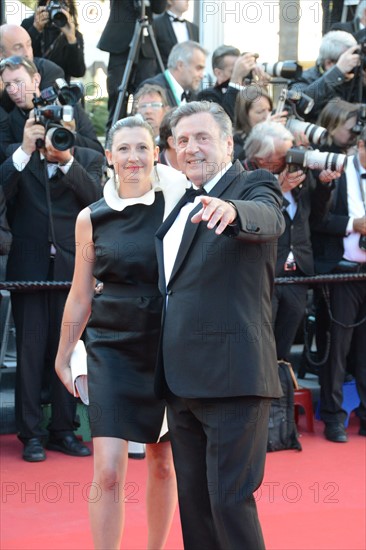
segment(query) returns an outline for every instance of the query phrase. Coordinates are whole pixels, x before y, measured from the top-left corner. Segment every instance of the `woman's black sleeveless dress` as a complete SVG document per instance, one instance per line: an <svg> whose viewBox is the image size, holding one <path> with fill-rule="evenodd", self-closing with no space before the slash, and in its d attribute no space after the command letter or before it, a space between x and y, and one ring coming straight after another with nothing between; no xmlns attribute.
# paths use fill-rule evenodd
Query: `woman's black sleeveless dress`
<svg viewBox="0 0 366 550"><path fill-rule="evenodd" d="M162 298L158 289L158 271L153 236L163 220L164 202L163 192L156 192L153 205L135 204L125 208L121 211L112 210L103 199L90 206L96 256L94 272L96 279L104 284L103 292L93 298L91 315L86 332L86 345L88 356L89 415L92 437L114 437L139 442L152 443L158 440L164 412L164 402L157 400L154 394L154 373L161 323Z"/></svg>

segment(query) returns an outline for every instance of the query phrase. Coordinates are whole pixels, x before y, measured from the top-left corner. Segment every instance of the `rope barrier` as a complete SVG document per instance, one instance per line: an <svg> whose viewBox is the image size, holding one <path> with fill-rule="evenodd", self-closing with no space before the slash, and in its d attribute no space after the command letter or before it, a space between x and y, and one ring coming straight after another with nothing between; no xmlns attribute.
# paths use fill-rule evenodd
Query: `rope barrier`
<svg viewBox="0 0 366 550"><path fill-rule="evenodd" d="M336 274L326 274L310 276L293 276L279 277L275 278L275 284L315 284L350 281L366 281L366 273L338 273ZM71 286L71 282L65 281L48 281L44 282L38 281L4 281L0 283L0 290L6 290L16 292L22 292L44 290L68 290Z"/></svg>

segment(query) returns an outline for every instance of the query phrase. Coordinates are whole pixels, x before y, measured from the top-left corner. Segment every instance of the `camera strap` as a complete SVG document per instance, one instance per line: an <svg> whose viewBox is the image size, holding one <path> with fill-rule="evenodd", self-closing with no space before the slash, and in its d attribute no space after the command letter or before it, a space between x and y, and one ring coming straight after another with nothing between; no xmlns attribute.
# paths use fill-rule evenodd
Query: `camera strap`
<svg viewBox="0 0 366 550"><path fill-rule="evenodd" d="M354 155L353 161L358 180L361 196L364 208L365 213L366 215L366 193L365 188L366 184L366 180L361 173L359 161L357 157L357 155ZM365 175L366 177L366 172Z"/></svg>

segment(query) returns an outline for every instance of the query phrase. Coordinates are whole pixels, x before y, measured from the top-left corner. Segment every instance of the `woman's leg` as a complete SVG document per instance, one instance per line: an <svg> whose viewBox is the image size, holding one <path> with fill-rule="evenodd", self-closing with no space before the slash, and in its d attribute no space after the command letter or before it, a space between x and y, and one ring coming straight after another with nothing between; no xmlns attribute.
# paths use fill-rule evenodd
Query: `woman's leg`
<svg viewBox="0 0 366 550"><path fill-rule="evenodd" d="M89 513L95 550L119 550L120 548L124 525L124 488L128 459L128 446L127 441L116 438L106 437L97 437L93 439L94 457L94 473L93 482L89 497Z"/></svg>
<svg viewBox="0 0 366 550"><path fill-rule="evenodd" d="M170 442L166 442L155 444L146 444L146 454L148 469L147 492L146 500L147 504L148 539L147 550L159 550L163 548L167 539L175 510L177 501L177 494L176 479Z"/></svg>

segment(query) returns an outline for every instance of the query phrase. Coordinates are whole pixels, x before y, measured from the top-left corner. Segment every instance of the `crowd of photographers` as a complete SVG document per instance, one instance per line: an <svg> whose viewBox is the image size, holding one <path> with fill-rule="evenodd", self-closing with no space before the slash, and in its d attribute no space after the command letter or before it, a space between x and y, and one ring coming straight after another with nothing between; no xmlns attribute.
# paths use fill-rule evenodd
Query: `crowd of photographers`
<svg viewBox="0 0 366 550"><path fill-rule="evenodd" d="M365 27L353 34L344 30L332 30L324 35L315 66L305 71L294 61L260 65L256 54L221 45L212 54L212 68L217 82L208 88L203 85L207 52L198 42L191 39L197 31L189 26L182 32L183 3L171 0L165 13L166 2L150 2L152 11L161 14L157 29L169 25L187 39L179 41L176 32L164 71L156 65L151 75L150 51L140 50L139 69L149 65L149 72L133 75L134 110L150 123L160 149L160 161L179 170L169 120L175 107L195 99L213 101L222 105L232 119L236 157L248 171L264 167L276 175L283 194L283 213L287 227L279 240L276 276L300 276L335 272L366 273L366 112ZM78 30L74 1L40 0L34 16L23 21L22 26L4 25L0 26L0 74L3 88L0 99L0 219L1 254L10 250L6 280L52 281L71 280L75 249L73 234L76 216L81 209L102 195L104 152L81 102L81 87L70 80L85 73L82 35ZM360 434L366 435L366 377L364 360L366 349L366 299L364 282L348 281L329 286L327 302L329 309L330 350L321 371L321 413L327 439L338 442L347 442L342 405L342 388L348 364L352 363L361 404L358 410L361 422ZM30 442L45 435L40 426L40 401L45 363L53 364L67 291L34 291L11 296L17 339L17 373L16 392L17 426L21 440L27 443L24 458L36 454ZM304 284L276 285L273 300L273 315L278 359L289 360L290 350L305 314L308 287ZM51 448L84 457L89 451L75 436L75 402L58 380L54 379L51 399L56 412L49 427ZM108 85L112 90L109 103L109 123L116 117L124 116L127 105L124 97L120 113L115 111L121 75L121 60L126 61L129 48L114 48L121 36L116 36L112 48L103 34L99 47L111 51ZM134 26L137 2L113 3L107 28L126 21ZM40 322L40 338L29 338L35 316ZM366 25L366 6L361 2L355 17ZM325 305L322 296L318 296L317 305Z"/></svg>

